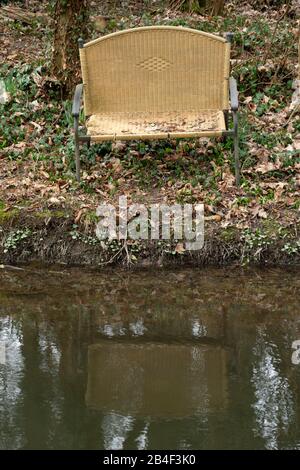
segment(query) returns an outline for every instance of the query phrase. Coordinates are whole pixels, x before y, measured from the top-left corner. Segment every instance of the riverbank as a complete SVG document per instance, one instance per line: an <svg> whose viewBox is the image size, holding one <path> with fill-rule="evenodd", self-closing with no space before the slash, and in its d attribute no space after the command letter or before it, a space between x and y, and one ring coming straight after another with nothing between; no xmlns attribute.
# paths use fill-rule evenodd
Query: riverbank
<svg viewBox="0 0 300 470"><path fill-rule="evenodd" d="M299 238L300 224L282 225L274 220L266 219L258 223L253 224L252 228L222 227L221 221L205 220L204 245L202 249L197 251L188 251L180 241L155 241L135 240L102 242L95 236L95 221L91 214L87 214L75 223L76 218L70 209L60 210L46 210L33 212L24 210L14 209L3 213L0 229L0 263L11 265L22 263L35 262L50 264L85 265L99 268L114 265L129 267L168 267L174 265L216 266L233 265L300 265L300 245Z"/></svg>
<svg viewBox="0 0 300 470"><path fill-rule="evenodd" d="M297 75L297 51L299 23L294 7L256 10L247 4L230 4L222 17L174 12L161 8L149 9L145 2L144 10L116 11L95 10L91 18L91 39L121 29L154 24L192 27L204 31L222 34L226 31L234 31L231 58L232 74L237 79L240 95L240 142L242 169L242 183L240 188L235 187L231 140L217 139L170 140L155 142L106 143L82 148L82 179L80 185L75 181L73 125L70 100L62 101L58 84L48 73L51 54L52 28L50 20L27 25L0 17L0 27L3 38L3 46L0 52L0 78L4 83L9 99L1 107L0 130L0 264L15 264L31 261L102 266L112 265L143 266L180 264L211 265L238 264L298 264L300 255L299 223L300 205L300 113L291 107L294 79ZM103 203L116 204L121 195L127 196L128 203L192 204L203 203L205 214L205 245L199 252L187 252L181 242L100 242L95 236L96 208ZM33 1L29 7L46 14L46 3Z"/></svg>

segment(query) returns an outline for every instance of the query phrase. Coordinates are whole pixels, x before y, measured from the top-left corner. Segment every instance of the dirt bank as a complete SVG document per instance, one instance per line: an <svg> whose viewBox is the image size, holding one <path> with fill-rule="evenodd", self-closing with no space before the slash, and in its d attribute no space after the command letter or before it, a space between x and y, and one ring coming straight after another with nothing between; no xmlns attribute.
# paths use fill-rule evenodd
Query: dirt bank
<svg viewBox="0 0 300 470"><path fill-rule="evenodd" d="M131 267L138 266L148 266L195 265L199 266L210 265L218 266L231 265L282 265L286 264L295 265L300 264L300 244L299 237L300 223L287 226L281 225L277 221L264 220L250 228L240 229L233 227L221 227L220 222L210 221L205 221L205 238L204 247L198 251L186 251L181 241L153 241L137 240L102 242L97 239L95 232L96 221L90 215L75 223L74 217L71 210L60 211L52 210L29 212L16 209L12 211L2 212L0 224L0 263L13 265L26 262L55 263L86 265L97 267L106 267L110 265L119 265Z"/></svg>

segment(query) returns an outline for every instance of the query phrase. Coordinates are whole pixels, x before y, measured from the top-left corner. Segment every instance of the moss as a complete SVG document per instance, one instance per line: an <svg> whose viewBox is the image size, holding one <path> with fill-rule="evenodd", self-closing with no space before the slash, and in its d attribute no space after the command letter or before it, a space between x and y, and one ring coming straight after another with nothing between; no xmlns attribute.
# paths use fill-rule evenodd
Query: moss
<svg viewBox="0 0 300 470"><path fill-rule="evenodd" d="M60 218L68 218L69 216L66 212L57 210L46 210L42 211L36 212L35 216L39 218L47 218L51 217Z"/></svg>
<svg viewBox="0 0 300 470"><path fill-rule="evenodd" d="M94 211L88 211L84 216L85 220L92 223L95 222L95 223L98 222L99 218L96 214L96 212Z"/></svg>
<svg viewBox="0 0 300 470"><path fill-rule="evenodd" d="M0 207L0 225L4 225L7 222L15 218L19 215L20 210L16 208L9 210L5 211L5 208L1 207L1 204Z"/></svg>
<svg viewBox="0 0 300 470"><path fill-rule="evenodd" d="M231 242L235 240L236 240L238 233L238 229L234 227L228 227L220 232L220 237L223 241L227 242Z"/></svg>
<svg viewBox="0 0 300 470"><path fill-rule="evenodd" d="M277 221L273 219L268 218L268 219L262 221L261 224L261 228L263 233L268 237L272 239L275 237L276 238L280 237L278 238L284 239L290 237L294 238L295 234L294 232L295 230L295 226L291 227L285 227L282 225Z"/></svg>
<svg viewBox="0 0 300 470"><path fill-rule="evenodd" d="M261 226L263 230L266 234L271 235L278 234L279 232L282 228L281 224L277 221L271 218L267 218L261 222Z"/></svg>

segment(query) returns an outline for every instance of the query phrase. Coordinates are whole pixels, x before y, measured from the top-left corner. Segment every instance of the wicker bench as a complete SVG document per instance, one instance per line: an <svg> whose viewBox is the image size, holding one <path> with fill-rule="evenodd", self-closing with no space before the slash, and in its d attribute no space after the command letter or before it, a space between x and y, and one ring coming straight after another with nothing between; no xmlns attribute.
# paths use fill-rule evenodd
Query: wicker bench
<svg viewBox="0 0 300 470"><path fill-rule="evenodd" d="M119 140L212 137L233 134L236 184L240 185L240 171L238 141L238 97L236 81L230 75L230 45L232 34L228 33L223 37L187 28L179 27L156 26L131 29L107 35L85 44L79 40L81 66L83 83L76 86L72 112L74 120L76 172L77 180L80 181L80 161L79 146L81 142L97 142ZM84 110L86 118L86 135L79 135L79 118L82 93L84 100ZM230 114L233 118L233 129L228 128Z"/></svg>

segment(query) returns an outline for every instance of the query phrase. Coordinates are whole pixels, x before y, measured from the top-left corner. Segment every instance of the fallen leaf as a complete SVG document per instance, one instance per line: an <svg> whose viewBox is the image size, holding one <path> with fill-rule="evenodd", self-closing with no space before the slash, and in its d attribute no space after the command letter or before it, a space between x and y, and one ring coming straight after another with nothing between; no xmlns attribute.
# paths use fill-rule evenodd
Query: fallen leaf
<svg viewBox="0 0 300 470"><path fill-rule="evenodd" d="M175 252L179 254L181 254L185 252L186 251L183 245L183 243L177 243L176 247L175 248Z"/></svg>

